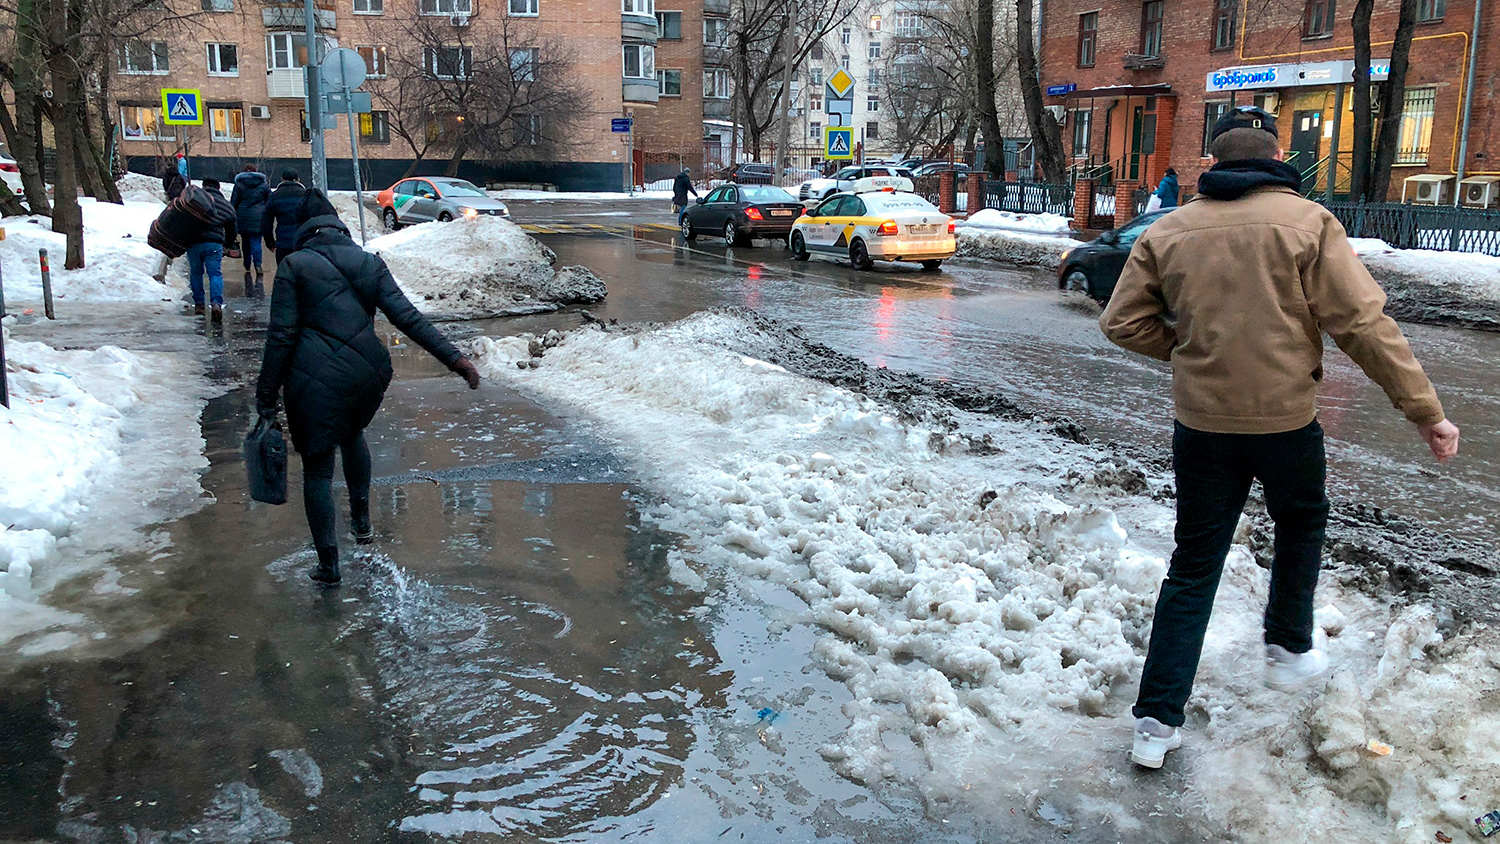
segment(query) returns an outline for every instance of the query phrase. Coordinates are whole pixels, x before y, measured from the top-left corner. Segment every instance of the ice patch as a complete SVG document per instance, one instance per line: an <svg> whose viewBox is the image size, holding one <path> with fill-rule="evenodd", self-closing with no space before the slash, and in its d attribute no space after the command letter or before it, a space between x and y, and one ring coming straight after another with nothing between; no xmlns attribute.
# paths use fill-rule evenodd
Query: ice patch
<svg viewBox="0 0 1500 844"><path fill-rule="evenodd" d="M269 755L279 763L283 769L303 786L305 795L309 798L316 798L322 793L324 785L323 775L317 763L305 749L298 749L270 751Z"/></svg>

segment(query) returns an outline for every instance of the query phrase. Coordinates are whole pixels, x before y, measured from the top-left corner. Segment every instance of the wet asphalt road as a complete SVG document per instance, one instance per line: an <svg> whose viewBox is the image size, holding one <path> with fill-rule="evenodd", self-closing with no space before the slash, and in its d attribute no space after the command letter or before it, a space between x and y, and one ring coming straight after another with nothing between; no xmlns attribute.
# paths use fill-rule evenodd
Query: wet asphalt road
<svg viewBox="0 0 1500 844"><path fill-rule="evenodd" d="M64 657L0 661L0 841L427 841L462 835L473 841L994 841L979 820L926 813L912 794L874 791L834 776L816 749L840 733L844 688L802 668L815 632L796 620L796 599L766 584L720 583L707 597L683 592L666 577L665 554L680 538L653 531L639 513L649 502L621 463L582 426L492 384L475 394L410 347L396 349L398 377L372 430L378 544L351 560L340 591L311 590L302 573L312 563L294 473L292 502L278 509L247 503L238 448L250 411L264 305L234 299L222 333L121 320L83 340L199 351L207 345L210 375L229 389L203 413L211 468L202 481L216 503L162 527L171 544L117 561L127 599L70 583L52 597L110 635ZM667 321L716 305L750 306L873 364L993 387L1035 411L1074 416L1100 437L1159 454L1170 423L1166 368L1117 352L1098 336L1092 305L1059 299L1046 275L958 263L935 275L902 268L860 274L829 261L794 264L780 244L730 250L708 238L684 245L660 203L513 203L518 222L559 231L587 219L590 230L540 235L566 263L587 264L610 284L611 297L593 311L604 319ZM1324 422L1331 436L1335 493L1492 538L1496 468L1487 433L1498 418L1487 372L1500 355L1500 335L1409 326L1413 342L1469 439L1463 462L1433 471L1406 425L1343 356L1331 354ZM576 311L481 325L495 334L578 324Z"/></svg>

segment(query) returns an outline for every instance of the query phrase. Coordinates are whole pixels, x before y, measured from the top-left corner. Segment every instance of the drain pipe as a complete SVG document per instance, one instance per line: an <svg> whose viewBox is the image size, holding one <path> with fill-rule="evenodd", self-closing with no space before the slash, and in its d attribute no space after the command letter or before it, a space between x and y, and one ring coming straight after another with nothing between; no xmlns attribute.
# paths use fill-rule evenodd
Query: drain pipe
<svg viewBox="0 0 1500 844"><path fill-rule="evenodd" d="M1472 112L1472 104L1475 88L1475 80L1483 0L1475 0L1473 26L1469 43L1469 50L1466 85L1458 162L1457 161L1454 206L1460 206L1462 198L1462 183L1465 177Z"/></svg>

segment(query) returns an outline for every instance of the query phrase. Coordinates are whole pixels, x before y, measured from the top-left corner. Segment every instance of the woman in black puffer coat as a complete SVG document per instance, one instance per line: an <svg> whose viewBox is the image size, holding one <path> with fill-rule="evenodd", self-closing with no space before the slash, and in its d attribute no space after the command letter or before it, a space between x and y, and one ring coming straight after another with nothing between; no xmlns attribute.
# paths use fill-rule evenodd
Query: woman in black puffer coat
<svg viewBox="0 0 1500 844"><path fill-rule="evenodd" d="M335 448L341 452L350 495L352 531L361 545L374 540L369 512L370 454L362 433L376 414L392 376L391 361L384 342L376 332L373 319L377 309L401 331L478 389L478 370L409 301L395 283L383 259L358 247L322 192L309 189L302 208L305 221L297 231L295 251L278 265L273 287L269 327L257 391L257 409L260 416L276 416L279 395L284 392L287 421L293 446L302 458L304 502L320 564L309 576L326 586L340 582L334 506L331 490Z"/></svg>

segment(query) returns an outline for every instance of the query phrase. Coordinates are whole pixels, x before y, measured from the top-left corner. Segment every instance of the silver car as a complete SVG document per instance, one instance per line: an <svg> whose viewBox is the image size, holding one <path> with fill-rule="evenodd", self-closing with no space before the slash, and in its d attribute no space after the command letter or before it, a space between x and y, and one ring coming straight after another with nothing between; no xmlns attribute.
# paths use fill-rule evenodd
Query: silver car
<svg viewBox="0 0 1500 844"><path fill-rule="evenodd" d="M449 221L462 217L491 216L510 217L510 212L504 203L487 195L482 189L465 180L447 177L416 177L402 180L378 195L377 200L383 210L383 217L387 228L394 230L406 225L432 221Z"/></svg>

